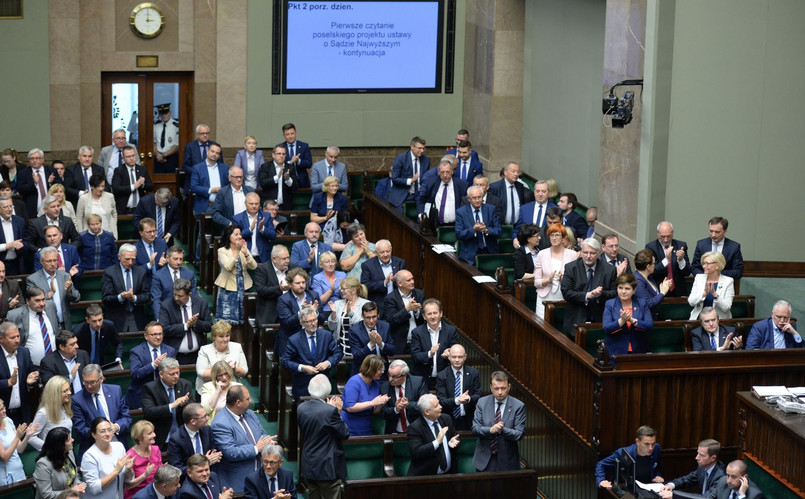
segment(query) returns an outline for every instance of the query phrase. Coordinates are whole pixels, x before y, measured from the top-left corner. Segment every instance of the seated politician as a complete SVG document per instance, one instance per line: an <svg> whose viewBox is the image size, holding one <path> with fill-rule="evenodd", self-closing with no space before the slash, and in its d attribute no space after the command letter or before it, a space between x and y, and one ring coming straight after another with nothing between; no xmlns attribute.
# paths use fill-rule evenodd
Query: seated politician
<svg viewBox="0 0 805 499"><path fill-rule="evenodd" d="M691 331L692 351L714 351L739 350L742 345L742 337L736 334L736 328L733 326L720 325L717 311L711 307L704 307L700 315L701 326L697 327Z"/></svg>
<svg viewBox="0 0 805 499"><path fill-rule="evenodd" d="M650 426L645 425L638 428L634 444L620 448L607 457L597 462L595 470L595 482L601 488L610 489L621 484L613 483L615 471L623 451L630 455L636 462L636 474L635 479L645 483L664 483L665 481L660 474L660 458L661 452L660 445L656 443L656 430Z"/></svg>

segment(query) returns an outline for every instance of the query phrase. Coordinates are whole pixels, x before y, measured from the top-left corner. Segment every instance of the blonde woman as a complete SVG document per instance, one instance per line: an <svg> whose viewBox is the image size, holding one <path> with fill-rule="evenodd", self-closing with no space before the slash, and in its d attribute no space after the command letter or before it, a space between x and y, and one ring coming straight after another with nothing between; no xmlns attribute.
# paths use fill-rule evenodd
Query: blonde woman
<svg viewBox="0 0 805 499"><path fill-rule="evenodd" d="M333 333L334 338L336 342L341 348L345 355L351 353L348 336L348 332L351 326L361 321L362 319L361 311L364 304L368 302L366 298L368 294L366 286L361 284L357 277L346 277L340 282L341 300L327 302L331 312L328 318L328 327Z"/></svg>
<svg viewBox="0 0 805 499"><path fill-rule="evenodd" d="M29 443L34 448L41 451L47 434L55 428L60 427L72 431L72 422L73 412L71 408L71 392L69 380L61 376L53 376L46 384L43 390L40 404L32 423L38 425L38 431L30 437Z"/></svg>
<svg viewBox="0 0 805 499"><path fill-rule="evenodd" d="M201 404L207 413L209 417L208 423L212 423L217 413L225 407L227 392L233 386L242 384L234 380L234 373L232 368L225 360L221 360L214 363L210 370L210 376L211 380L203 384L200 392L201 400Z"/></svg>
<svg viewBox="0 0 805 499"><path fill-rule="evenodd" d="M336 269L337 260L335 254L330 251L322 253L319 257L319 265L322 269L322 271L314 275L312 280L311 289L315 292L319 294L319 302L325 304L324 311L329 312L330 310L329 302L337 300L341 298L340 287L341 282L347 275L343 272Z"/></svg>
<svg viewBox="0 0 805 499"><path fill-rule="evenodd" d="M263 152L257 149L257 139L253 136L249 135L244 138L244 148L236 153L235 161L233 166L240 167L243 171L245 185L254 189L258 189L258 179L257 177L260 166L265 162Z"/></svg>
<svg viewBox="0 0 805 499"><path fill-rule="evenodd" d="M200 394L204 383L212 379L212 366L217 362L223 360L232 368L234 376L238 378L245 377L248 373L248 364L242 347L239 343L230 341L232 326L225 321L218 320L211 328L211 337L213 342L200 347L196 365L197 376L196 389Z"/></svg>
<svg viewBox="0 0 805 499"><path fill-rule="evenodd" d="M721 273L726 265L726 260L720 252L714 252L710 251L703 254L700 259L704 273L696 275L688 300L689 305L693 307L689 320L698 320L700 314L703 307L713 307L717 312L719 319L732 319L731 308L734 296L734 279Z"/></svg>
<svg viewBox="0 0 805 499"><path fill-rule="evenodd" d="M130 433L135 445L127 451L126 455L133 459L131 467L133 474L133 479L128 482L124 495L124 499L129 499L146 486L153 482L155 473L162 463L162 457L160 449L155 443L156 436L154 424L146 420L140 420L132 426Z"/></svg>
<svg viewBox="0 0 805 499"><path fill-rule="evenodd" d="M56 197L60 201L61 213L64 216L75 220L76 217L76 213L72 203L66 200L64 186L61 184L52 184L48 191L48 195ZM44 204L38 213L38 216L44 215Z"/></svg>

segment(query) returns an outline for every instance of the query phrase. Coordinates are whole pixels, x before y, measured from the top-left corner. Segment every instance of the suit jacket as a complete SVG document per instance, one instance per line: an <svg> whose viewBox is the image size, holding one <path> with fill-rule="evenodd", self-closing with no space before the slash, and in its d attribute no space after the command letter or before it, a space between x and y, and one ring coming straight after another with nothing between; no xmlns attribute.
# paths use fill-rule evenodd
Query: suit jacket
<svg viewBox="0 0 805 499"><path fill-rule="evenodd" d="M596 262L591 289L602 286L602 294L586 303L586 296L588 287L587 268L583 260L579 258L565 266L561 284L562 295L567 303L563 328L565 333L571 337L575 337L575 324L584 324L590 317L593 322L602 322L603 315L606 302L617 295L615 283L616 277L616 271L614 267Z"/></svg>
<svg viewBox="0 0 805 499"><path fill-rule="evenodd" d="M710 335L700 326L691 331L692 351L712 351L710 340ZM723 345L727 336L731 333L734 335L736 328L732 326L719 325L716 341L718 347Z"/></svg>
<svg viewBox="0 0 805 499"><path fill-rule="evenodd" d="M256 460L259 455L255 453L255 447L238 421L227 408L218 412L211 426L215 440L223 454L218 470L222 483L230 484L236 493L243 492L245 477L255 472ZM243 418L250 429L255 441L259 440L265 434L253 410L248 410L243 414Z"/></svg>
<svg viewBox="0 0 805 499"><path fill-rule="evenodd" d="M163 300L160 308L159 321L163 325L164 335L164 343L172 347L178 352L183 339L187 334L184 325L185 321L181 310L171 296ZM212 319L207 301L195 294L191 301L191 316L197 314L199 316L195 325L192 329L196 349L207 343L207 337L211 330L212 324Z"/></svg>
<svg viewBox="0 0 805 499"><path fill-rule="evenodd" d="M428 393L428 384L424 378L409 374L404 385L403 390L404 396L409 402L408 406L405 410L405 414L409 425L419 418L421 414L417 407L417 402L420 397ZM387 381L382 381L379 393L388 395L389 399L382 409L383 416L386 421L385 434L395 434L400 415L395 409L398 398L397 387L393 386Z"/></svg>
<svg viewBox="0 0 805 499"><path fill-rule="evenodd" d="M151 348L145 340L130 350L130 364L131 382L126 396L127 404L130 408L135 409L142 407L142 388L144 384L159 378L152 363L153 361ZM167 353L167 357L176 358L176 351L168 345L162 344L160 348L160 353Z"/></svg>
<svg viewBox="0 0 805 499"><path fill-rule="evenodd" d="M710 488L708 492L708 497L712 499L729 499L731 495L732 491L728 486L726 480L726 476L722 476L713 487ZM749 487L746 494L746 499L763 499L766 497L759 488L750 480Z"/></svg>
<svg viewBox="0 0 805 499"><path fill-rule="evenodd" d="M308 385L313 376L299 370L300 365L315 366L325 361L329 362L332 367L339 363L343 356L343 352L334 339L332 333L322 328L318 328L316 335L316 357L312 356L307 333L303 330L294 334L289 338L286 349L281 358L281 363L284 368L293 372L293 384L292 391L295 398L309 395Z"/></svg>
<svg viewBox="0 0 805 499"><path fill-rule="evenodd" d="M162 301L173 296L173 285L172 270L167 264L160 269L154 272L152 278L152 283L150 291L152 307L155 317L159 318ZM182 266L179 269L179 278L189 280L192 285L191 295L196 298L196 285L194 272Z"/></svg>
<svg viewBox="0 0 805 499"><path fill-rule="evenodd" d="M20 346L25 346L29 335L29 307L25 304L10 311L7 316L7 320L16 323L20 332ZM53 327L58 329L58 320L55 306L52 301L46 301L44 312ZM40 336L41 332L38 328L34 333ZM59 333L56 329L52 332L54 337ZM55 340L52 345L55 347Z"/></svg>
<svg viewBox="0 0 805 499"><path fill-rule="evenodd" d="M65 271L68 272L75 265L80 265L79 249L78 251L75 246L61 242L60 248ZM42 269L41 260L41 249L33 255L34 269L35 273Z"/></svg>
<svg viewBox="0 0 805 499"><path fill-rule="evenodd" d="M72 409L74 414L72 418L73 427L79 437L80 444L79 462L85 451L95 443L90 431L92 420L103 415L99 412L95 403L94 397L85 390L82 390L72 396ZM118 385L111 384L103 384L102 390L104 399L109 412L108 416L111 422L119 425L120 430L117 436L119 441L126 442L129 429L132 423L130 412L122 393L122 389Z"/></svg>
<svg viewBox="0 0 805 499"><path fill-rule="evenodd" d="M349 429L336 408L318 399L311 399L300 404L297 410L297 416L299 429L302 440L300 459L300 477L318 481L331 481L345 478L347 474L347 468L343 450L342 441L349 438Z"/></svg>
<svg viewBox="0 0 805 499"><path fill-rule="evenodd" d="M685 296L687 292L685 277L691 274L691 267L688 255L688 249L687 244L683 241L672 239L671 244L674 250L685 249L686 253L683 259L685 266L681 270L676 256L672 254L672 261L668 263L672 265L672 278L674 285L674 289L670 291L666 296ZM668 271L666 266L662 263L665 257L665 252L663 247L659 240L655 239L644 246L654 252L656 262L655 269L652 275L656 282L661 282L664 278L668 277Z"/></svg>
<svg viewBox="0 0 805 499"><path fill-rule="evenodd" d="M398 288L395 291L385 296L382 306L382 316L384 321L388 322L390 329L390 335L393 340L397 354L403 354L408 343L408 337L411 313L405 309L403 299ZM413 298L416 302L422 304L426 298L423 291L415 288L412 292ZM424 318L421 310L414 313L415 324L418 326L424 323Z"/></svg>
<svg viewBox="0 0 805 499"><path fill-rule="evenodd" d="M33 169L29 167L18 169L17 178L17 191L25 202L27 213L26 218L33 219L37 217L37 211L39 193L39 189L33 178ZM64 184L59 180L59 176L55 169L49 166L41 166L42 175L42 179L46 193L53 183ZM54 182L49 182L50 175L54 175Z"/></svg>
<svg viewBox="0 0 805 499"><path fill-rule="evenodd" d="M316 244L316 251L317 255L315 259L316 265L312 266L314 262L308 262L308 257L310 253L310 244L306 238L293 243L290 256L292 265L305 269L311 277L322 270L318 264L322 253L332 251L332 247L328 244L320 240Z"/></svg>
<svg viewBox="0 0 805 499"><path fill-rule="evenodd" d="M368 295L367 299L381 305L384 299L388 293L386 285L384 283L385 276L383 272L379 258L376 256L365 261L361 267L361 275L360 280L362 284L366 285L368 291ZM392 255L390 263L392 270L392 274L396 274L400 269L406 269L406 263L404 259ZM397 288L392 279L392 286L395 290Z"/></svg>
<svg viewBox="0 0 805 499"><path fill-rule="evenodd" d="M108 317L119 331L124 330L127 299L122 304L118 300L118 294L127 290L123 273L120 264L116 264L104 270L102 281L102 298ZM136 298L134 305L134 311L138 330L144 330L146 323L146 306L150 301L150 288L153 274L142 267L135 265L131 267L132 288Z"/></svg>
<svg viewBox="0 0 805 499"><path fill-rule="evenodd" d="M349 331L348 335L350 347L353 358L351 377L359 373L362 361L369 355L376 354L376 350L371 350L368 348L369 336L363 321L353 324ZM394 343L389 331L390 329L389 325L386 321L378 320L375 328L381 337L383 344L380 353L387 365L389 356L395 354L396 350Z"/></svg>
<svg viewBox="0 0 805 499"><path fill-rule="evenodd" d="M245 148L237 151L233 165L242 168L244 172L244 179L246 178L248 165L248 153ZM260 167L265 161L264 155L262 150L256 149L254 153L254 177L257 178Z"/></svg>
<svg viewBox="0 0 805 499"><path fill-rule="evenodd" d="M251 499L273 499L274 495L269 493L269 488L266 473L261 469L247 476L245 480L245 484L244 497ZM293 473L290 469L279 468L275 477L277 481L277 489L280 490L284 489L286 493L290 494L291 499L297 499L297 493Z"/></svg>
<svg viewBox="0 0 805 499"><path fill-rule="evenodd" d="M656 283L652 275L649 275L649 279L648 282L639 271L633 274L637 281L637 287L635 293L635 297L644 301L651 311L653 320L658 319L658 313L656 310L657 305L662 302L665 296L659 292L659 287ZM656 289L649 284L649 280L656 288Z"/></svg>
<svg viewBox="0 0 805 499"><path fill-rule="evenodd" d="M67 280L71 280L70 274L64 271L56 270L55 274L56 288L59 292L61 311L62 309L62 321L66 329L72 328L72 319L70 309L70 304L80 301L80 293L74 284L69 291L65 291L65 284ZM42 269L28 276L26 280L26 287L36 286L46 291L46 297L50 291L47 274ZM54 327L58 326L57 322ZM49 301L53 301L51 297Z"/></svg>
<svg viewBox="0 0 805 499"><path fill-rule="evenodd" d="M14 267L19 267L19 269L14 269L10 266L11 262L6 260L7 255L7 251L0 252L0 259L7 265L7 270L14 270L14 273L22 274L27 273L23 261L25 251L36 251L38 247L34 250L32 249L30 237L31 233L30 229L26 229L26 221L23 216L11 215L11 221L14 240L21 240L23 243L23 249L15 250L16 256ZM5 244L12 241L6 241L5 237L5 233L0 226L0 244ZM44 245L44 233L41 238ZM7 272L7 275L14 275L13 273Z"/></svg>
<svg viewBox="0 0 805 499"><path fill-rule="evenodd" d="M300 156L299 161L293 165L299 180L299 187L306 188L310 186L308 170L312 165L312 155L308 143L296 140L294 144L295 150L294 152ZM285 142L276 144L285 148L286 152L286 161L289 162L293 156L289 154L289 143Z"/></svg>
<svg viewBox="0 0 805 499"><path fill-rule="evenodd" d="M288 339L294 334L301 331L302 327L298 317L299 305L295 295L289 291L281 295L277 301L277 312L280 325L280 328L276 336L275 347L275 354L276 358L282 358ZM319 300L319 294L310 290L305 290L305 296L304 300L309 303ZM318 316L319 324L323 324L327 319L327 313L323 311L323 304L319 303Z"/></svg>
<svg viewBox="0 0 805 499"><path fill-rule="evenodd" d="M429 357L428 353L432 345L429 331L426 322L413 330L411 334L411 347L412 362L411 371L414 375L421 376L430 380L431 376L434 357ZM442 357L443 352L458 342L458 338L456 328L442 320L438 338L439 348L435 356L437 360L437 373L449 365L449 361ZM435 384L435 376L433 382Z"/></svg>
<svg viewBox="0 0 805 499"><path fill-rule="evenodd" d="M579 215L579 214L572 210L568 215L563 215L563 226L570 227L574 230L575 237L585 239L589 227L586 222L586 219ZM627 269L628 273L632 273L630 264ZM618 261L622 261L622 255L618 254Z"/></svg>
<svg viewBox="0 0 805 499"><path fill-rule="evenodd" d="M154 487L153 481L138 491L131 499L159 499ZM172 496L168 496L163 499L178 499L178 492Z"/></svg>
<svg viewBox="0 0 805 499"><path fill-rule="evenodd" d="M396 157L392 166L392 184L391 191L389 195L389 202L393 205L397 207L401 206L408 196L409 190L411 186L407 184L407 180L413 176L413 165L410 148ZM420 186L422 183L422 178L424 174L430 167L430 158L424 154L419 157L419 162ZM414 196L416 197L418 193L418 189L414 189Z"/></svg>
<svg viewBox="0 0 805 499"><path fill-rule="evenodd" d="M128 213L127 203L129 198L132 193L130 176L128 172L128 167L120 167L115 169L112 180L112 190L116 200L118 213ZM136 178L144 177L146 182L137 190L140 198L153 190L154 186L149 176L146 168L140 164L135 165Z"/></svg>
<svg viewBox="0 0 805 499"><path fill-rule="evenodd" d="M199 163L203 163L207 158L201 154L201 144L198 139L186 144L183 154L182 170L186 172L186 178L188 183L186 187L189 187L190 179L192 172ZM221 145L216 142L209 139L206 145L207 149L212 145ZM220 163L225 163L222 153L218 161Z"/></svg>
<svg viewBox="0 0 805 499"><path fill-rule="evenodd" d="M277 171L274 161L270 160L262 164L259 171L258 180L263 189L261 197L262 202L268 199L277 199L280 186L274 179L276 175ZM293 207L293 191L297 190L301 186L301 182L297 168L293 165L286 163L284 172L288 170L291 182L291 186L287 185L284 175L280 180L282 191L283 202L280 206L280 210L291 210Z"/></svg>
<svg viewBox="0 0 805 499"><path fill-rule="evenodd" d="M179 232L182 221L178 198L172 196L168 204L165 208L165 218L163 222L165 233L170 233L173 237ZM154 194L148 194L140 198L136 209L133 216L134 227L138 227L139 222L144 218L151 218L156 221L157 220L156 211L157 206L155 201Z"/></svg>
<svg viewBox="0 0 805 499"><path fill-rule="evenodd" d="M36 252L47 245L44 231L47 225L47 215L42 215L31 220L28 226L28 241L30 244L29 248L31 252ZM71 244L76 247L80 246L80 236L71 218L67 217L63 215L59 215L59 227L63 236L63 242Z"/></svg>
<svg viewBox="0 0 805 499"><path fill-rule="evenodd" d="M80 197L76 205L76 215L74 221L76 229L79 233L83 232L89 229L86 219L92 210L92 195L85 195ZM103 209L108 216L109 222L108 229L116 239L118 235L117 219L118 221L116 202L115 198L110 192L103 192L100 199Z"/></svg>
<svg viewBox="0 0 805 499"><path fill-rule="evenodd" d="M443 413L437 420L440 428L447 427L448 431L444 436L441 444L434 449L433 444L435 437L431 428L432 422L424 417L418 419L409 425L407 435L409 453L411 458L407 476L437 475L441 460L445 459L443 455L447 447L451 456L449 469L443 472L448 473L457 473L457 449L450 449L448 443L450 439L456 435L456 430L450 417Z"/></svg>
<svg viewBox="0 0 805 499"><path fill-rule="evenodd" d="M721 273L734 279L741 279L743 272L743 261L740 243L725 237L722 242L723 246L721 252L726 261L726 265ZM703 254L712 250L712 240L708 238L697 241L690 272L694 274L700 274L704 272L701 263L701 258Z"/></svg>
<svg viewBox="0 0 805 499"><path fill-rule="evenodd" d="M193 211L195 214L207 213L212 210L209 199L211 186L208 167L205 160L193 166L190 183L190 189L193 193L195 197ZM217 165L221 190L229 184L228 175L228 166L220 162ZM216 199L221 192L220 190L216 195Z"/></svg>
<svg viewBox="0 0 805 499"><path fill-rule="evenodd" d="M320 216L326 216L329 210L327 207L327 194L320 192L313 195L309 205L311 213L314 213ZM337 191L333 199L332 211L339 212L349 208L348 200L344 194ZM325 223L320 223L320 225L323 229Z"/></svg>
<svg viewBox="0 0 805 499"><path fill-rule="evenodd" d="M167 447L167 462L185 472L187 459L195 453L195 445L186 430L182 424L171 432L169 441ZM209 425L201 428L199 431L203 454L211 450L216 450L217 446L215 440L212 430Z"/></svg>
<svg viewBox="0 0 805 499"><path fill-rule="evenodd" d="M531 224L535 216L535 212L538 212L538 204L533 200L530 202L525 204L521 204L520 211L517 220L514 225L513 238L516 238L520 228L524 224ZM548 200L542 214L542 224L540 227L546 227L546 213L548 208L555 207L559 207L554 203ZM504 215L505 213L505 206L504 208ZM577 237L579 237L577 232Z"/></svg>
<svg viewBox="0 0 805 499"><path fill-rule="evenodd" d="M695 488L697 494L702 491L702 484L706 481L705 492L713 488L721 477L725 476L725 466L721 461L716 461L708 477L706 468L699 466L695 470L684 476L672 480L675 490L686 489L691 489Z"/></svg>
<svg viewBox="0 0 805 499"><path fill-rule="evenodd" d="M256 309L257 319L258 324L262 325L267 324L274 324L278 322L277 311L277 303L278 299L284 292L281 288L274 268L273 263L270 259L265 262L258 265L255 271L254 286L259 298ZM289 265L288 270L297 266Z"/></svg>
<svg viewBox="0 0 805 499"><path fill-rule="evenodd" d="M504 215L501 219L501 223L505 223L505 215L508 209L509 202L510 202L507 190L507 183L506 179L501 179L492 183L491 182L488 192L502 200L502 211ZM515 191L518 196L521 210L525 204L534 201L533 193L525 187L520 181L514 183Z"/></svg>
<svg viewBox="0 0 805 499"><path fill-rule="evenodd" d="M20 398L20 407L23 421L14 421L17 425L31 422L30 405L31 405L27 379L28 375L36 369L32 362L29 350L23 346L19 346L16 351L18 372L18 381L20 388L19 392ZM9 385L8 381L12 374L6 359L3 349L0 348L0 383L0 399L2 399L4 405L8 410L10 401L12 389Z"/></svg>
<svg viewBox="0 0 805 499"><path fill-rule="evenodd" d="M271 252L276 235L276 231L270 214L261 210L257 212L258 225L255 228L257 235L256 241L257 245L257 252L260 258L260 262L269 262L271 258ZM250 223L248 213L245 211L233 217L233 223L241 228L241 234L251 252L255 253L252 247L252 232ZM262 229L259 229L259 223L264 220Z"/></svg>
<svg viewBox="0 0 805 499"><path fill-rule="evenodd" d="M430 215L434 213L438 215L439 204L436 200L444 185L440 177L436 176L435 181L423 182L416 199L418 213ZM467 190L469 186L466 182L453 176L452 181L452 185L454 200L454 211L464 204L468 204L466 197ZM426 212L425 203L429 203L434 211Z"/></svg>
<svg viewBox="0 0 805 499"><path fill-rule="evenodd" d="M519 248L515 249L512 255L514 270L514 279L521 279L527 273L534 274L534 260L529 251L527 254L525 245L521 245Z"/></svg>
<svg viewBox="0 0 805 499"><path fill-rule="evenodd" d="M483 470L487 467L492 455L490 447L491 438L497 438L497 448L498 470L518 470L520 466L517 442L523 438L526 418L524 404L513 396L508 396L501 417L504 427L502 433L495 435L490 434L490 428L494 423L496 408L496 400L493 395L486 395L479 400L475 410L472 428L472 433L479 437L476 446L473 458L473 464L477 470Z"/></svg>
<svg viewBox="0 0 805 499"><path fill-rule="evenodd" d="M481 232L476 232L472 229L475 224L474 210L471 205L465 205L459 208L456 212L456 224L455 228L456 238L462 243L460 248L458 258L472 265L481 246L481 241L483 240L489 253L498 253L497 239L501 233L501 224L498 218L494 207L482 203L480 210L482 218L488 229L488 234L485 235Z"/></svg>
<svg viewBox="0 0 805 499"><path fill-rule="evenodd" d="M179 427L184 424L182 416L183 405L172 410L168 407L171 402L161 379L145 383L142 387L142 406L144 418L154 424L156 435L156 443L162 451L166 450L167 439L173 424ZM193 387L190 382L180 377L174 388L175 399L188 393L193 394Z"/></svg>
<svg viewBox="0 0 805 499"><path fill-rule="evenodd" d="M625 260L627 263L626 270L625 268L624 273L633 274L631 264L626 256L618 252L615 259L617 262L619 264ZM606 265L613 265L609 261L607 256L603 252L599 257L598 261Z"/></svg>
<svg viewBox="0 0 805 499"><path fill-rule="evenodd" d="M80 192L87 190L84 175L84 170L80 163L77 162L65 168L64 186L67 200L77 206ZM89 168L88 174L90 179L94 175L100 174L107 178L106 173L107 167L92 163Z"/></svg>
<svg viewBox="0 0 805 499"><path fill-rule="evenodd" d="M117 262L117 247L113 233L103 230L99 236L95 236L88 231L85 231L80 234L81 246L79 249L80 261L80 268L81 272L88 270L103 270ZM98 253L95 247L96 237L100 237L100 255L96 266L96 256Z"/></svg>
<svg viewBox="0 0 805 499"><path fill-rule="evenodd" d="M166 255L168 249L167 244L162 238L157 238L152 244L155 255L153 268L149 269L147 267L150 261L144 241L142 239L138 239L135 244L136 250L136 256L135 265L143 268L147 270L152 274L159 270L158 266L161 257Z"/></svg>
<svg viewBox="0 0 805 499"><path fill-rule="evenodd" d="M100 345L95 347L99 352L99 362L92 362L102 365L117 359L122 359L123 345L116 330L112 321L105 319L100 329ZM84 321L72 329L78 340L79 348L91 354L92 350L92 338L91 329L88 323ZM114 356L109 356L106 351L114 349Z"/></svg>
<svg viewBox="0 0 805 499"><path fill-rule="evenodd" d="M43 358L40 364L40 378L43 385L54 376L63 376L70 381L70 376L67 368L59 351L55 350ZM82 368L90 363L89 355L86 351L79 349L75 358L76 362L80 365L77 374L80 378L83 386L83 376L81 372ZM73 385L71 381L70 386L72 391Z"/></svg>
<svg viewBox="0 0 805 499"><path fill-rule="evenodd" d="M436 394L443 409L444 413L453 415L453 420L455 425L458 430L471 430L476 406L482 394L480 380L480 375L478 370L465 364L461 370L462 378L462 394L468 391L470 396L470 402L463 404L464 410L464 415L457 418L452 414L457 405L455 401L455 382L456 378L452 365L444 369L437 374L436 383Z"/></svg>
<svg viewBox="0 0 805 499"><path fill-rule="evenodd" d="M109 174L109 169L114 158L118 155L116 149L118 148L113 144L103 147L100 152L98 158L98 163L101 167L101 173L104 173L108 180L112 175ZM129 146L135 148L135 153L137 153L136 145L128 143L123 147ZM117 163L116 159L114 163ZM113 175L114 169L112 173Z"/></svg>
<svg viewBox="0 0 805 499"><path fill-rule="evenodd" d="M468 185L472 185L474 178L479 175L483 175L483 166L477 155L471 155L468 164L468 169L466 178L461 178L462 170L464 166L463 160L459 159L452 178L464 180Z"/></svg>
<svg viewBox="0 0 805 499"><path fill-rule="evenodd" d="M755 323L752 327L746 341L746 350L761 349L774 349L774 327L772 319L768 319ZM803 348L805 345L800 336L800 340L798 343L793 335L788 333L784 333L785 342L786 348ZM797 329L796 324L792 324L795 330Z"/></svg>
<svg viewBox="0 0 805 499"><path fill-rule="evenodd" d="M222 187L216 196L212 209L212 217L217 227L221 232L227 226L234 223L234 202L232 185L229 184ZM243 193L245 203L245 196L254 191L252 188L242 184L241 188Z"/></svg>
<svg viewBox="0 0 805 499"><path fill-rule="evenodd" d="M712 303L720 319L727 319L732 318L731 307L734 296L734 282L732 278L722 274L719 276L717 288L718 299ZM693 285L688 299L688 303L693 307L689 320L696 320L698 319L704 304L703 294L707 280L706 274L699 274L695 276Z"/></svg>
<svg viewBox="0 0 805 499"><path fill-rule="evenodd" d="M623 308L619 296L606 301L603 317L603 329L606 336L606 344L611 354L628 354L628 344L632 345L632 353L646 353L650 351L648 340L645 334L653 328L653 321L649 307L643 302L636 298L632 298L632 316L638 321L637 326L629 327L619 325L620 314Z"/></svg>
<svg viewBox="0 0 805 499"><path fill-rule="evenodd" d="M182 485L177 493L179 499L207 499L206 493L194 482L191 479L187 478L183 481ZM213 470L206 484L213 498L217 498L222 491L222 485L217 474Z"/></svg>
<svg viewBox="0 0 805 499"><path fill-rule="evenodd" d="M15 279L11 279L5 278L0 286L2 293L0 297L0 319L5 319L10 310L9 307L10 301L17 297L18 297L18 305L25 303L24 297L17 280Z"/></svg>
<svg viewBox="0 0 805 499"><path fill-rule="evenodd" d="M313 163L310 173L310 186L313 193L322 192L323 181L326 180L328 167L326 159ZM338 179L339 191L347 192L348 188L348 177L345 163L336 161L333 170L333 176Z"/></svg>

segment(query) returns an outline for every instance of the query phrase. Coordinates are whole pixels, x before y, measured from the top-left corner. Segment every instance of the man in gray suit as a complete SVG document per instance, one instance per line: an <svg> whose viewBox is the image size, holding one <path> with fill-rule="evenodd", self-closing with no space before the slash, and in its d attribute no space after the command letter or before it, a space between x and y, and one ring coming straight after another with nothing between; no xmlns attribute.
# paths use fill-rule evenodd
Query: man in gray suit
<svg viewBox="0 0 805 499"><path fill-rule="evenodd" d="M729 463L726 468L726 475L719 480L715 486L709 489L707 498L715 499L764 499L765 495L762 492L754 483L749 480L746 464L740 460L736 460Z"/></svg>
<svg viewBox="0 0 805 499"><path fill-rule="evenodd" d="M58 330L72 329L70 303L80 302L80 293L73 285L70 274L58 269L59 264L58 260L59 256L58 250L51 246L40 249L40 261L42 265L42 269L28 276L26 280L27 287L34 286L46 290L46 299L55 305L58 321Z"/></svg>
<svg viewBox="0 0 805 499"><path fill-rule="evenodd" d="M519 451L517 442L523 438L526 418L524 404L515 398L508 395L511 387L507 374L501 371L494 371L491 376L490 387L492 394L480 398L476 408L472 428L472 433L479 437L473 458L473 464L478 471L495 471L516 470L520 469Z"/></svg>
<svg viewBox="0 0 805 499"><path fill-rule="evenodd" d="M103 168L107 181L107 187L111 186L114 171L117 167L124 166L123 156L123 148L127 146L133 147L137 154L136 146L126 142L126 131L122 127L113 132L112 138L113 143L102 148L99 155L98 162Z"/></svg>
<svg viewBox="0 0 805 499"><path fill-rule="evenodd" d="M46 301L44 290L35 286L27 288L25 292L26 298L26 304L9 312L7 319L18 326L20 333L20 345L25 346L30 352L31 360L37 370L43 358L48 354L57 349L55 340L58 324L56 309L52 301Z"/></svg>
<svg viewBox="0 0 805 499"><path fill-rule="evenodd" d="M327 147L324 159L313 164L311 170L311 189L314 194L322 191L322 187L324 179L329 176L335 176L338 180L339 190L346 194L348 187L348 178L345 164L337 161L340 151L339 147L332 145Z"/></svg>

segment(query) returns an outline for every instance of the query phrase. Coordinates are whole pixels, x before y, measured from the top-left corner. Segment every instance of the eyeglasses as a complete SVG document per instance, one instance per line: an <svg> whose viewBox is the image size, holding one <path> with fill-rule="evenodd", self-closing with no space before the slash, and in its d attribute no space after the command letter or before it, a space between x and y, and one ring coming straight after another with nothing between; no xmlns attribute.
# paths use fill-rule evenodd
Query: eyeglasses
<svg viewBox="0 0 805 499"><path fill-rule="evenodd" d="M310 324L317 323L318 321L318 319L314 319L316 318L308 320L300 321L301 324Z"/></svg>
<svg viewBox="0 0 805 499"><path fill-rule="evenodd" d="M280 461L274 460L267 461L265 460L261 462L264 464L262 465L269 465L273 466L278 465Z"/></svg>
<svg viewBox="0 0 805 499"><path fill-rule="evenodd" d="M96 433L101 434L107 434L114 433L114 431L112 428L108 428L106 429L100 429L96 430Z"/></svg>
<svg viewBox="0 0 805 499"><path fill-rule="evenodd" d="M94 380L90 380L84 379L84 384L86 387L90 387L94 386L98 384L102 381L103 378L101 378Z"/></svg>

